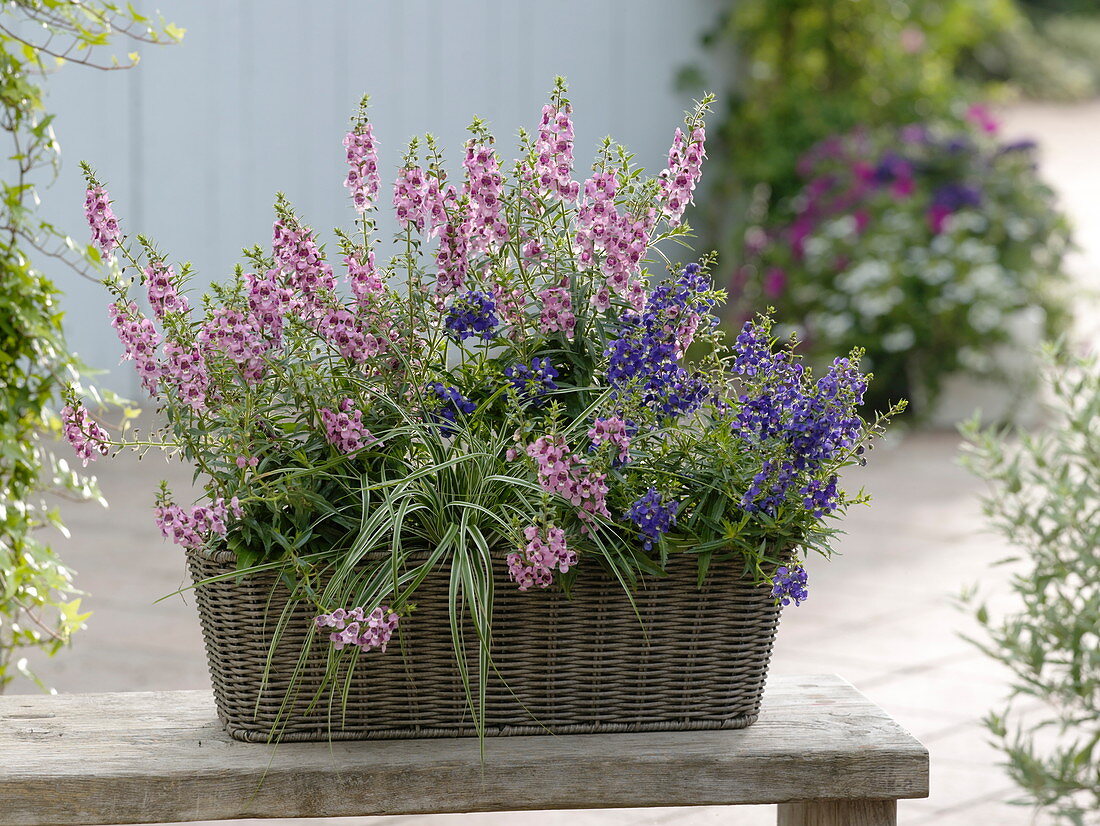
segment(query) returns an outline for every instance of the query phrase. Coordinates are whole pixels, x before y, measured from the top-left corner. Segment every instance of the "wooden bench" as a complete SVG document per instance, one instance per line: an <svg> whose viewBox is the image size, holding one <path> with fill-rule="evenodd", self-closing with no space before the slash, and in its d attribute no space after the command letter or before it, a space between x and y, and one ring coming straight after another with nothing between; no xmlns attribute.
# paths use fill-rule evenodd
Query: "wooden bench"
<svg viewBox="0 0 1100 826"><path fill-rule="evenodd" d="M883 826L896 823L896 800L928 796L928 750L850 685L834 675L772 679L759 723L745 730L630 734L490 738L482 762L476 739L448 739L259 745L231 741L217 722L209 691L0 697L0 826L146 823L260 817L313 817L522 810L778 803L780 826Z"/></svg>

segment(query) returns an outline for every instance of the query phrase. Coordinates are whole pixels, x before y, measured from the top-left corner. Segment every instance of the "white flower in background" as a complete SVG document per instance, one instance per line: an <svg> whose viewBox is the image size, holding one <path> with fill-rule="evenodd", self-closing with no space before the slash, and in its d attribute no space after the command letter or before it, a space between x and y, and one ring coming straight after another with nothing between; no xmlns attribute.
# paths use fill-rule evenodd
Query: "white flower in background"
<svg viewBox="0 0 1100 826"><path fill-rule="evenodd" d="M972 286L966 283L954 282L946 285L941 293L942 298L956 305L967 305L972 303L976 297L976 293Z"/></svg>
<svg viewBox="0 0 1100 826"><path fill-rule="evenodd" d="M958 350L958 354L959 363L966 369L971 371L980 373L985 372L990 368L992 361L988 355L969 347L963 347Z"/></svg>
<svg viewBox="0 0 1100 826"><path fill-rule="evenodd" d="M968 312L968 321L977 332L987 333L998 328L1002 324L1003 314L999 308L989 303L981 303L972 305Z"/></svg>
<svg viewBox="0 0 1100 826"><path fill-rule="evenodd" d="M912 329L907 326L902 326L884 335L881 340L882 347L889 352L898 352L906 350L913 346L915 342L915 335Z"/></svg>
<svg viewBox="0 0 1100 826"><path fill-rule="evenodd" d="M843 340L853 328L855 319L850 313L831 314L827 313L813 314L807 321L808 327L824 340L831 341Z"/></svg>
<svg viewBox="0 0 1100 826"><path fill-rule="evenodd" d="M994 247L976 238L968 238L959 244L957 254L959 258L977 264L990 263L996 260L997 253Z"/></svg>
<svg viewBox="0 0 1100 826"><path fill-rule="evenodd" d="M831 249L831 245L828 240L820 236L815 235L806 238L803 249L806 262L810 267L820 266L821 259L827 255Z"/></svg>
<svg viewBox="0 0 1100 826"><path fill-rule="evenodd" d="M930 245L933 253L941 256L954 255L955 241L946 231L933 238Z"/></svg>
<svg viewBox="0 0 1100 826"><path fill-rule="evenodd" d="M851 215L845 215L835 220L826 222L823 228L823 233L825 236L842 240L854 240L857 232L857 223L855 217Z"/></svg>
<svg viewBox="0 0 1100 826"><path fill-rule="evenodd" d="M803 305L813 305L823 300L821 297L821 291L818 286L812 283L797 286L792 292L793 299Z"/></svg>
<svg viewBox="0 0 1100 826"><path fill-rule="evenodd" d="M863 293L855 295L852 300L853 309L865 320L871 320L885 315L897 306L904 298L904 292L899 287L893 287L883 293Z"/></svg>
<svg viewBox="0 0 1100 826"><path fill-rule="evenodd" d="M987 264L973 268L965 279L967 285L977 292L982 293L994 293L1004 284L1006 272L1003 268L995 264Z"/></svg>
<svg viewBox="0 0 1100 826"><path fill-rule="evenodd" d="M901 234L910 235L909 231L913 228L914 222L908 211L895 211L886 214L882 219L882 225L888 233Z"/></svg>
<svg viewBox="0 0 1100 826"><path fill-rule="evenodd" d="M850 294L856 294L881 285L887 282L890 277L890 266L884 261L871 259L862 261L839 276L836 283L838 288Z"/></svg>
<svg viewBox="0 0 1100 826"><path fill-rule="evenodd" d="M927 283L934 285L944 284L952 280L955 276L955 267L952 261L943 259L939 259L925 265L919 271L922 279Z"/></svg>
<svg viewBox="0 0 1100 826"><path fill-rule="evenodd" d="M1032 305L1021 308L1010 315L1006 320L1006 325L1010 339L1019 345L1033 350L1043 337L1046 318L1046 313L1042 307Z"/></svg>
<svg viewBox="0 0 1100 826"><path fill-rule="evenodd" d="M890 233L888 234L879 234L869 241L869 248L875 255L893 259L899 257L905 249L907 241L905 237L899 234Z"/></svg>
<svg viewBox="0 0 1100 826"><path fill-rule="evenodd" d="M1032 227L1030 222L1022 218L1013 216L1006 219L1005 224L1005 229L1010 238L1016 241L1023 241L1029 238L1032 234Z"/></svg>

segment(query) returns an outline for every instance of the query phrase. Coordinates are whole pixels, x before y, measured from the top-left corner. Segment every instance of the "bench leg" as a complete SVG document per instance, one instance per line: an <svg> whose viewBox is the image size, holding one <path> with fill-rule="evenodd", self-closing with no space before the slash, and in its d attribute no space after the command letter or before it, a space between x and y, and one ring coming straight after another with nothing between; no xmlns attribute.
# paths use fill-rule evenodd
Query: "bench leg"
<svg viewBox="0 0 1100 826"><path fill-rule="evenodd" d="M897 804L895 800L863 800L861 801L813 801L778 804L778 826L897 826Z"/></svg>

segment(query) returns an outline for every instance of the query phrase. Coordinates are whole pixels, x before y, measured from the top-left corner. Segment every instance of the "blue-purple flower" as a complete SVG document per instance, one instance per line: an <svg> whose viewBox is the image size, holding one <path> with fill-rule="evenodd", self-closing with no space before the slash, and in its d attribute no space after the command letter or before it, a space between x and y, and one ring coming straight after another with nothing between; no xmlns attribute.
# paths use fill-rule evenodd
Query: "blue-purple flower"
<svg viewBox="0 0 1100 826"><path fill-rule="evenodd" d="M808 598L807 581L807 572L800 566L780 566L773 578L773 584L772 595L784 606L789 605L792 599L796 606Z"/></svg>
<svg viewBox="0 0 1100 826"><path fill-rule="evenodd" d="M708 313L712 300L705 295L709 281L698 264L689 264L675 282L661 285L650 294L642 313L626 312L620 317L619 337L611 342L605 354L609 357L608 382L618 395L632 389L639 393L642 403L666 416L684 415L696 411L708 398L711 390L699 375L689 373L680 363L680 359L692 341L699 324L704 317L711 325L718 320Z"/></svg>
<svg viewBox="0 0 1100 826"><path fill-rule="evenodd" d="M517 393L522 404L538 405L546 394L552 390L558 389L558 385L553 381L560 375L552 365L548 357L533 359L529 365L520 363L510 366L504 370L504 374Z"/></svg>
<svg viewBox="0 0 1100 826"><path fill-rule="evenodd" d="M624 517L633 522L644 539L644 549L651 550L654 543L673 526L681 503L676 500L665 500L657 490L652 487L634 503Z"/></svg>
<svg viewBox="0 0 1100 826"><path fill-rule="evenodd" d="M485 293L476 290L472 290L455 297L448 309L445 324L448 330L461 341L475 335L485 340L490 340L496 335L495 329L500 323L496 311L496 305L492 297Z"/></svg>
<svg viewBox="0 0 1100 826"><path fill-rule="evenodd" d="M442 432L446 435L451 435L457 430L453 425L457 423L459 415L468 415L476 411L476 404L463 396L457 388L445 386L437 381L427 385L426 389L435 396L435 405L427 413L428 420L438 423Z"/></svg>
<svg viewBox="0 0 1100 826"><path fill-rule="evenodd" d="M852 359L840 358L812 385L803 366L786 351L773 354L768 327L748 321L741 332L734 347L734 371L746 378L748 391L740 397L740 404L731 424L733 433L753 447L768 454L742 496L741 506L748 511L763 511L773 514L797 485L806 505L818 518L834 510L838 500L834 476L824 481L807 478L857 444L865 426L858 412L868 383Z"/></svg>

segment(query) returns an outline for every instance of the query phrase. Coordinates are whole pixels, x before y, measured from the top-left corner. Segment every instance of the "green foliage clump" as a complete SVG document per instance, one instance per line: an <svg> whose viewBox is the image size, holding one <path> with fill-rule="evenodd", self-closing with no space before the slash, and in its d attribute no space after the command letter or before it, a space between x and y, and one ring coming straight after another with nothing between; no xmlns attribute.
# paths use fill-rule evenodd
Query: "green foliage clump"
<svg viewBox="0 0 1100 826"><path fill-rule="evenodd" d="M60 431L60 422L52 410L65 386L78 380L81 366L65 344L55 284L36 266L36 260L61 263L81 271L99 262L97 252L75 242L36 214L39 176L56 170L60 152L51 126L53 117L45 111L43 76L68 61L99 68L123 68L136 62L135 54L125 64L111 58L101 63L93 50L120 38L152 43L178 39L182 32L169 24L153 24L134 10L109 3L66 0L14 0L0 9L0 125L8 142L10 179L0 182L0 346L0 603L0 691L19 674L36 679L21 652L37 648L51 655L65 645L84 620L69 571L46 542L39 538L38 529L49 526L65 531L57 508L46 501L49 493L79 500L102 500L93 480L54 456L47 445Z"/></svg>
<svg viewBox="0 0 1100 826"><path fill-rule="evenodd" d="M982 503L993 527L1016 548L1019 571L1010 579L1015 605L997 617L973 594L967 595L989 639L978 643L983 651L1013 672L1013 700L1023 701L1001 713L990 714L985 721L1006 756L1008 772L1024 793L1023 802L1042 808L1069 824L1093 823L1100 808L1100 504L1100 365L1095 357L1074 357L1061 349L1048 349L1050 424L1038 433L981 432L976 421L963 428L968 441L963 463L991 486Z"/></svg>

